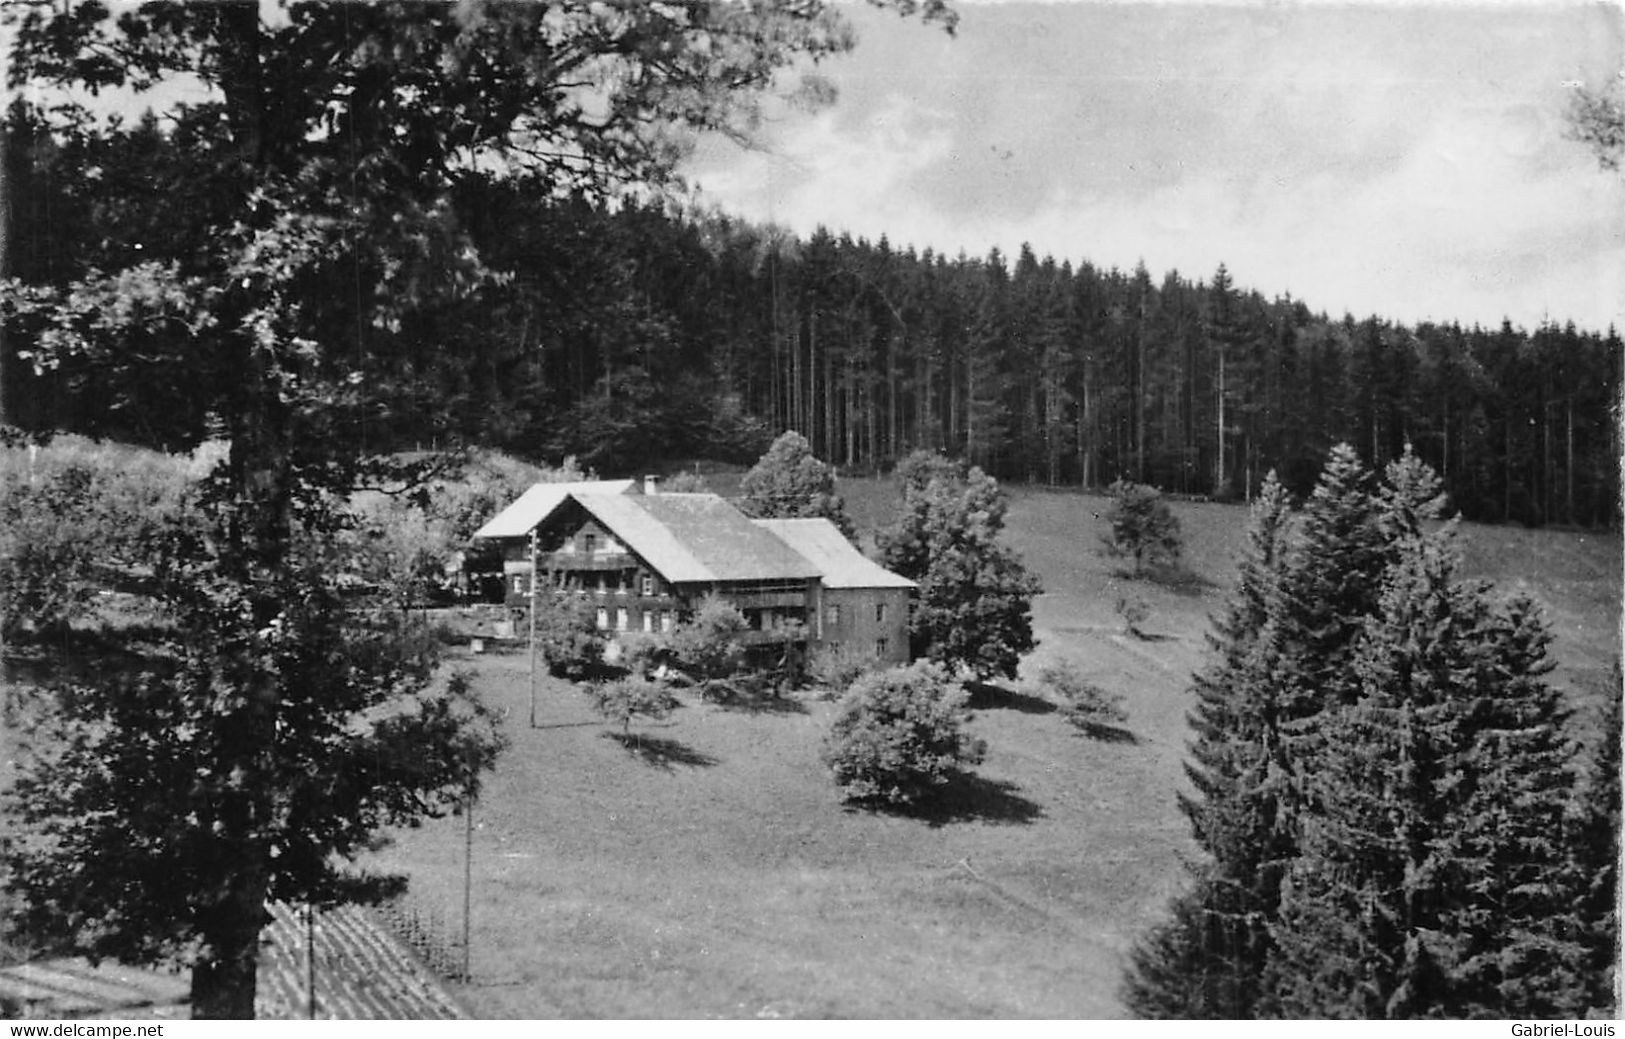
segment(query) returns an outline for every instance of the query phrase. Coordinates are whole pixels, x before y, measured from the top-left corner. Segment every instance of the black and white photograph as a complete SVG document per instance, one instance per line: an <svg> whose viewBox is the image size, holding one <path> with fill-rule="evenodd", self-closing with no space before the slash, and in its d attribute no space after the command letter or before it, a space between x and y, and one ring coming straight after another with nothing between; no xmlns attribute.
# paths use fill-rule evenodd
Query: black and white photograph
<svg viewBox="0 0 1625 1039"><path fill-rule="evenodd" d="M1611 1037L1620 1008L1625 248L1625 9L1615 3L1257 0L0 0L0 1019L41 1036L116 1021L137 1039L189 1020L352 1021L744 1021L1496 1021L1502 1034Z"/></svg>

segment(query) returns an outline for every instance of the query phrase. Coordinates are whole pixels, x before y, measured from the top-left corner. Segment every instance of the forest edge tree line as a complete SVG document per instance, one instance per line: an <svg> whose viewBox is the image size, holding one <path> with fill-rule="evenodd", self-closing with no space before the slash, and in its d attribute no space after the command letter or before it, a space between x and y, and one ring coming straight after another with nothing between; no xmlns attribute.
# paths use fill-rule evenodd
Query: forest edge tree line
<svg viewBox="0 0 1625 1039"><path fill-rule="evenodd" d="M530 459L573 457L601 472L629 471L655 457L752 461L779 429L801 432L816 455L846 471L882 471L917 448L945 452L1006 481L1102 488L1121 478L1186 495L1249 499L1272 468L1293 493L1306 494L1329 447L1347 441L1376 468L1400 456L1406 442L1437 472L1467 519L1596 527L1618 526L1618 430L1615 409L1624 346L1617 334L1552 322L1531 329L1330 317L1297 300L1238 289L1224 264L1204 280L1041 259L1024 246L1013 263L996 249L981 257L919 252L820 229L807 238L713 213L462 177L449 184L442 216L500 277L461 292L430 294L410 325L391 330L387 404L357 418L368 449L388 450L455 441L484 443ZM33 205L9 211L12 273L26 284L61 285L94 270L184 256L205 232L204 213L175 215L167 204L170 188L189 173L194 145L149 117L109 133L48 122L20 100L7 113L7 178ZM190 369L55 358L38 374L37 330L12 328L3 359L6 408L16 426L107 435L159 447L189 443L218 422Z"/></svg>

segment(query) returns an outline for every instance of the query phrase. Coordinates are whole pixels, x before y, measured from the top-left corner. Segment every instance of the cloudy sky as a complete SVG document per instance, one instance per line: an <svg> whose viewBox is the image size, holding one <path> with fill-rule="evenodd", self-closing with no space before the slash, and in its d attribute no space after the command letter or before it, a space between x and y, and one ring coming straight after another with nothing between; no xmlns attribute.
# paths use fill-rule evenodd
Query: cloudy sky
<svg viewBox="0 0 1625 1039"><path fill-rule="evenodd" d="M1622 8L1607 4L1271 4L960 3L958 36L864 7L852 8L859 47L822 69L840 90L837 104L817 112L777 111L757 152L707 141L688 167L702 201L806 234L818 225L892 243L981 256L995 245L1011 256L1026 241L1041 255L1127 270L1142 259L1157 279L1169 269L1205 280L1222 260L1239 286L1296 298L1332 314L1490 324L1572 320L1586 328L1625 327L1625 175L1603 173L1585 147L1564 138L1568 83L1603 83L1622 68Z"/></svg>

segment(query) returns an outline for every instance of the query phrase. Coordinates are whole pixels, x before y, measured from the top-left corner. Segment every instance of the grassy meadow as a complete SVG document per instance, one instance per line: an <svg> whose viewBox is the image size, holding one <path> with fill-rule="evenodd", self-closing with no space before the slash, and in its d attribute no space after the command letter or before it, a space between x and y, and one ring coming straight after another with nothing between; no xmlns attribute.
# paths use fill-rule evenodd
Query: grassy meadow
<svg viewBox="0 0 1625 1039"><path fill-rule="evenodd" d="M1069 657L1099 684L1125 692L1132 743L1083 739L1042 701L1019 693L980 697L972 726L990 747L974 778L929 812L910 816L847 810L817 756L832 705L808 698L756 714L692 701L665 723L635 726L646 742L638 755L611 740L581 693L556 682L539 684L538 728L529 729L529 672L524 654L465 657L488 701L505 710L513 743L475 814L472 879L473 979L459 994L478 1015L497 1017L1111 1017L1123 1014L1116 991L1125 953L1183 882L1181 857L1194 851L1174 798L1181 786L1189 676L1202 662L1208 617L1222 605L1248 516L1239 506L1177 502L1192 579L1175 589L1124 580L1098 551L1104 496L1016 490L1006 533L1047 588L1033 606L1042 657ZM1462 536L1469 571L1544 600L1555 631L1556 682L1574 690L1578 730L1586 728L1619 641L1621 545L1618 536L1467 526ZM412 900L456 928L462 905L464 823L448 818L402 833L379 862L412 876ZM885 520L894 493L887 481L849 480L842 488L861 527ZM1113 605L1125 593L1148 601L1147 640L1125 636Z"/></svg>
<svg viewBox="0 0 1625 1039"><path fill-rule="evenodd" d="M623 748L576 688L545 678L537 685L538 727L529 727L531 689L526 654L454 651L448 665L474 669L478 693L504 712L512 746L489 781L472 829L472 981L456 993L476 1016L532 1018L1096 1018L1122 1015L1117 989L1126 951L1185 881L1180 861L1195 850L1174 799L1181 786L1190 674L1202 664L1209 616L1222 607L1248 519L1243 506L1177 502L1191 578L1176 588L1125 580L1099 550L1104 496L1016 488L1006 534L1046 587L1034 604L1038 659L1069 657L1096 683L1124 693L1131 739L1103 742L1078 735L1046 701L1015 691L979 694L972 729L988 743L987 761L932 809L907 816L847 809L817 756L834 705L807 695L766 710L748 711L689 700L666 722L633 725L642 745ZM1618 535L1465 526L1461 538L1469 571L1542 599L1554 629L1555 682L1574 691L1577 733L1586 733L1620 641L1621 545ZM455 939L462 920L465 826L459 817L401 831L371 864L409 875L411 907ZM890 519L897 492L889 480L851 479L841 485L854 519L867 531ZM1141 639L1125 635L1113 605L1122 595L1142 597L1152 609ZM0 723L0 779L10 774L15 747ZM713 489L731 494L739 473L713 472Z"/></svg>

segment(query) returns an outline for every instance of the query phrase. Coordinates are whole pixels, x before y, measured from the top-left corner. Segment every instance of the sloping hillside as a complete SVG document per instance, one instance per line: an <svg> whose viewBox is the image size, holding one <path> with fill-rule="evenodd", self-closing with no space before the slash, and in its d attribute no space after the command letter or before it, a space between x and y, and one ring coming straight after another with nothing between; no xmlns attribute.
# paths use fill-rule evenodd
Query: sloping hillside
<svg viewBox="0 0 1625 1039"><path fill-rule="evenodd" d="M1180 858L1194 851L1174 797L1182 782L1189 676L1202 662L1208 618L1223 602L1248 515L1244 507L1179 502L1192 580L1179 590L1123 580L1098 550L1104 497L1017 491L1007 533L1047 588L1034 607L1042 657L1069 656L1100 684L1125 693L1132 741L1106 743L1082 738L1042 701L1019 694L980 700L973 727L989 744L987 761L942 807L916 817L844 809L817 752L832 706L805 699L773 712L746 713L693 702L667 722L643 727L646 754L635 757L609 738L579 692L545 680L540 687L540 727L528 729L528 681L524 655L469 658L483 695L507 713L513 744L476 815L473 857L475 982L460 993L479 1016L653 1017L1105 1017L1121 1015L1117 986L1125 952L1185 881ZM1619 607L1618 538L1469 527L1462 532L1471 568L1541 596L1557 626L1557 681L1570 686L1601 675L1613 653ZM413 875L413 898L448 920L460 918L463 834L459 820L406 832L381 861ZM892 489L883 481L847 480L841 486L860 525L870 527L892 509ZM1150 603L1149 640L1124 636L1113 604L1126 593Z"/></svg>

